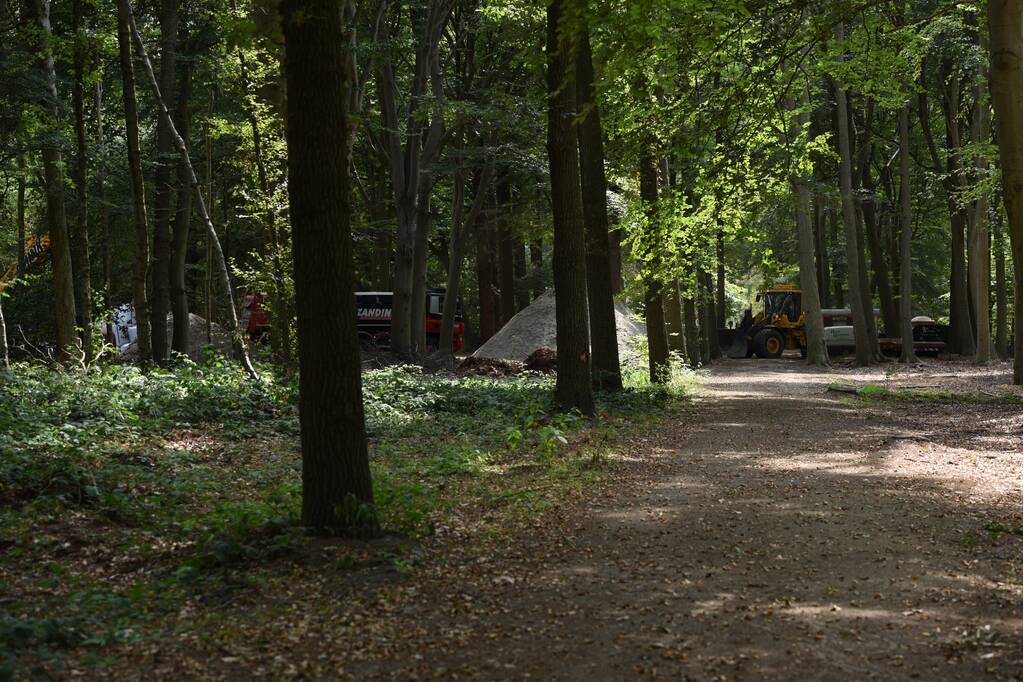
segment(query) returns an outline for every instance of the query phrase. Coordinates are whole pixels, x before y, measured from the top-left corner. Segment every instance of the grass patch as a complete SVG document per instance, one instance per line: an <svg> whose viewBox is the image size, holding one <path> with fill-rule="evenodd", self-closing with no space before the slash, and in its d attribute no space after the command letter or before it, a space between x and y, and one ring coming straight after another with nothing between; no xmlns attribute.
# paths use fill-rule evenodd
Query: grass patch
<svg viewBox="0 0 1024 682"><path fill-rule="evenodd" d="M82 373L20 364L0 375L0 595L6 608L0 621L0 678L61 674L66 664L102 666L111 647L159 635L167 617L186 603L199 610L194 621L215 617L217 607L249 589L285 580L291 566L316 555L322 541L308 536L298 523L301 475L295 381L250 383L234 366L185 364L175 369L144 372L125 366L94 367ZM424 374L416 368L396 367L364 373L364 396L377 510L384 527L403 540L375 550L356 544L321 567L345 578L383 566L407 576L422 559L416 541L444 526L512 527L582 491L608 474L619 446L630 433L678 406L694 377L678 371L667 386L650 386L639 370L627 374L628 391L597 396L598 420L558 412L553 403L553 378L531 374L505 378Z"/></svg>
<svg viewBox="0 0 1024 682"><path fill-rule="evenodd" d="M835 384L831 384L829 389L837 392L850 393L867 402L876 401L899 401L925 403L964 403L1018 405L1022 405L1022 396L1013 394L961 393L939 390L891 389L874 384L867 384L857 387Z"/></svg>

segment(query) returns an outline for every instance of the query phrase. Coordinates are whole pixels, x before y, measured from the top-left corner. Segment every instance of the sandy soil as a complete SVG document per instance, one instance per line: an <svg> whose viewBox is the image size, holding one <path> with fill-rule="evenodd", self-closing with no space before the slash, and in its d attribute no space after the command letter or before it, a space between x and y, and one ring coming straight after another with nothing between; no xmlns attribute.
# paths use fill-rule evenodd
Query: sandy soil
<svg viewBox="0 0 1024 682"><path fill-rule="evenodd" d="M390 616L409 624L384 655L339 669L357 677L592 679L654 678L735 680L936 679L948 680L1021 679L1021 407L1005 404L884 402L876 405L826 392L830 382L883 382L886 370L813 372L798 362L784 361L731 361L714 367L690 419L668 426L637 449L662 463L648 480L616 489L565 519L568 527L515 541L497 556L476 556L466 547L466 567L421 584ZM899 379L903 384L938 385L951 366L932 363ZM992 387L1006 380L1005 368L977 371L977 384Z"/></svg>

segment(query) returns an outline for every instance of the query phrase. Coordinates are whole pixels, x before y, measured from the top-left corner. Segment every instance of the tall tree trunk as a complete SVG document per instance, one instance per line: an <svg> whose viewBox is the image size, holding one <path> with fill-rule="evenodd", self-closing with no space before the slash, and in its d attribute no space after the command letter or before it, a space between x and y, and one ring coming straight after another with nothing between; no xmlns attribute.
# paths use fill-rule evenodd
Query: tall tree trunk
<svg viewBox="0 0 1024 682"><path fill-rule="evenodd" d="M716 324L718 328L724 329L726 325L727 312L726 285L724 231L720 226L716 233Z"/></svg>
<svg viewBox="0 0 1024 682"><path fill-rule="evenodd" d="M24 259L26 247L26 206L25 202L26 186L26 167L24 154L18 154L17 158L18 168L16 199L17 241L17 261L16 272L19 277L24 274Z"/></svg>
<svg viewBox="0 0 1024 682"><path fill-rule="evenodd" d="M669 341L666 330L663 286L659 279L661 263L660 254L662 235L658 204L658 165L654 152L653 139L648 139L645 144L640 160L639 176L640 182L640 196L645 208L648 234L643 236L643 246L647 251L643 260L644 306L649 365L649 378L652 383L667 383L670 374Z"/></svg>
<svg viewBox="0 0 1024 682"><path fill-rule="evenodd" d="M446 293L443 306L439 345L437 356L443 361L453 363L454 344L453 336L462 269L468 234L477 223L493 176L493 166L489 164L476 174L477 185L472 206L468 215L463 217L463 199L465 179L461 168L456 171L454 179L453 192L451 252L447 277Z"/></svg>
<svg viewBox="0 0 1024 682"><path fill-rule="evenodd" d="M61 135L58 95L54 59L50 44L52 38L49 0L26 0L23 9L26 16L31 16L40 29L31 33L36 37L32 52L38 56L36 67L47 92L39 99L46 116L45 125L48 129L42 147L42 156L52 265L58 357L62 362L70 359L78 340L75 332L76 316L73 277L64 198L64 178L62 168L62 155L58 141Z"/></svg>
<svg viewBox="0 0 1024 682"><path fill-rule="evenodd" d="M1024 189L1022 174L1022 0L988 0L987 11L990 36L990 93L995 114L996 132L1002 171L1002 186L1003 202L1008 218L1007 224L1013 255L1014 282L1013 315L1014 383L1020 385L1023 377L1021 344L1022 318L1022 243L1022 196Z"/></svg>
<svg viewBox="0 0 1024 682"><path fill-rule="evenodd" d="M808 364L815 366L828 366L828 353L824 342L823 321L818 285L819 270L815 262L815 237L811 213L811 193L807 177L800 169L800 165L793 159L789 180L796 199L796 220L798 241L799 273L802 292L802 305L805 315L806 355ZM811 122L807 107L809 98L806 86L802 90L802 111L796 114L795 100L787 98L786 105L790 112L789 145L804 145L799 141Z"/></svg>
<svg viewBox="0 0 1024 682"><path fill-rule="evenodd" d="M906 363L913 363L917 362L913 341L912 314L912 219L910 157L909 104L899 109L899 143L900 189L899 199L900 215L900 288L899 311L899 332L901 339L901 360Z"/></svg>
<svg viewBox="0 0 1024 682"><path fill-rule="evenodd" d="M948 154L946 164L947 181L951 186L948 199L951 203L951 242L949 337L948 342L954 352L964 355L974 355L975 351L965 264L965 232L968 221L967 210L956 203L963 184L959 122L960 100L960 79L954 74L949 76L949 82L943 86L942 106L944 113ZM943 72L950 73L948 65Z"/></svg>
<svg viewBox="0 0 1024 682"><path fill-rule="evenodd" d="M622 269L622 242L624 233L622 228L612 229L609 235L609 251L610 273L613 295L619 294L623 292L625 286ZM617 217L613 223L617 223Z"/></svg>
<svg viewBox="0 0 1024 682"><path fill-rule="evenodd" d="M171 305L173 316L172 350L186 356L190 353L190 327L188 293L186 286L186 271L192 203L192 189L190 185L187 166L183 161L179 161L177 167L176 208L172 236L169 270L169 284ZM178 90L177 119L178 132L188 147L190 142L191 113L189 103L191 92L192 65L186 62L181 70Z"/></svg>
<svg viewBox="0 0 1024 682"><path fill-rule="evenodd" d="M682 307L682 320L684 331L686 356L690 367L694 369L699 368L701 361L701 348L700 331L697 319L697 308L692 291L683 298Z"/></svg>
<svg viewBox="0 0 1024 682"><path fill-rule="evenodd" d="M106 199L106 190L105 169L101 154L97 162L95 172L95 180L97 188L97 198L99 206L100 249L101 253L103 302L104 307L111 307L112 260L110 246L109 223L109 211ZM96 147L102 149L105 143L102 100L103 88L101 80L97 80L95 88Z"/></svg>
<svg viewBox="0 0 1024 682"><path fill-rule="evenodd" d="M350 129L347 110L350 49L338 2L331 0L283 0L281 8L285 47L285 72L288 84L287 121L289 196L295 276L300 375L299 409L303 466L302 523L308 527L363 535L377 532L365 429L354 293L354 277L350 225Z"/></svg>
<svg viewBox="0 0 1024 682"><path fill-rule="evenodd" d="M897 309L888 275L889 268L883 251L879 227L879 217L876 211L875 200L875 184L870 168L870 142L869 150L863 164L861 185L864 196L861 206L872 272L878 296L884 325L887 335L894 336L899 326ZM867 128L863 135L871 136Z"/></svg>
<svg viewBox="0 0 1024 682"><path fill-rule="evenodd" d="M975 363L986 364L991 360L992 342L990 320L991 259L990 254L989 195L983 191L976 200L968 237L968 270L971 285L969 289L972 295L975 325ZM984 89L980 84L974 88L975 101L971 129L972 143L979 145L990 140L991 126L989 108ZM980 153L975 160L976 180L982 180L988 171L988 160ZM979 66L979 77L988 77ZM987 48L987 38L982 37L982 46Z"/></svg>
<svg viewBox="0 0 1024 682"><path fill-rule="evenodd" d="M820 307L829 307L829 287L831 279L829 268L825 214L825 206L819 195L814 196L814 221L815 257Z"/></svg>
<svg viewBox="0 0 1024 682"><path fill-rule="evenodd" d="M856 240L858 253L860 257L857 275L860 285L865 318L867 322L868 336L874 360L879 362L882 358L878 343L879 336L872 293L871 282L866 258L867 228L868 216L865 212L865 201L855 203L856 215ZM860 138L856 137L855 121L852 110L848 109L850 117L848 122L852 149L856 144L861 167L868 166L871 154L871 142L869 124L873 116L874 103L869 99L866 107L865 120L865 128ZM860 180L862 175L856 172L851 180L855 197L863 190ZM870 219L874 220L873 204L869 209ZM855 164L851 158L851 171Z"/></svg>
<svg viewBox="0 0 1024 682"><path fill-rule="evenodd" d="M576 123L576 90L573 63L575 32L565 23L576 19L568 0L552 0L547 9L547 67L548 125L547 142L550 172L554 228L553 267L555 295L557 362L556 401L565 410L575 409L586 415L594 415L586 295L586 245L580 193L580 175Z"/></svg>
<svg viewBox="0 0 1024 682"><path fill-rule="evenodd" d="M137 342L139 357L142 362L148 362L152 357L150 315L146 284L149 260L149 245L143 174L140 149L135 81L131 52L130 17L131 10L127 0L117 0L119 53L125 114L129 178L132 195L133 219L135 242L134 264L132 281L133 297L137 327ZM157 334L164 333L163 327L156 329Z"/></svg>
<svg viewBox="0 0 1024 682"><path fill-rule="evenodd" d="M92 359L93 343L91 272L89 253L88 206L88 154L85 129L84 92L86 50L84 30L82 26L84 0L73 0L74 59L73 106L75 123L76 151L76 162L74 172L74 180L76 188L76 215L74 228L71 232L71 259L74 276L75 306L83 353L87 360Z"/></svg>
<svg viewBox="0 0 1024 682"><path fill-rule="evenodd" d="M498 209L497 227L498 275L500 322L502 326L508 323L515 313L515 286L513 240L510 223L511 193L506 175L496 185L496 201Z"/></svg>
<svg viewBox="0 0 1024 682"><path fill-rule="evenodd" d="M1006 265L1004 237L1002 233L1002 224L1001 213L997 210L994 215L993 246L995 254L995 307L996 311L995 328L995 340L996 352L1001 359L1007 359L1008 331L1007 324Z"/></svg>
<svg viewBox="0 0 1024 682"><path fill-rule="evenodd" d="M480 343L484 342L494 335L498 328L500 313L495 292L497 285L495 274L496 270L495 261L496 255L492 247L494 228L492 222L492 216L484 215L475 230L476 244L476 254L478 281L479 327Z"/></svg>
<svg viewBox="0 0 1024 682"><path fill-rule="evenodd" d="M835 86L835 93L837 109L837 139L840 162L840 189L845 237L845 247L847 259L847 275L848 287L855 339L856 361L859 366L866 366L872 364L874 357L873 349L878 340L872 343L869 330L869 321L865 314L864 297L870 302L870 292L863 292L858 274L861 270L862 252L858 247L857 231L857 219L852 186L851 155L849 134L846 90L837 82ZM842 40L842 30L839 29L839 39Z"/></svg>
<svg viewBox="0 0 1024 682"><path fill-rule="evenodd" d="M592 371L595 387L604 390L617 391L623 389L619 362L616 323L610 263L609 230L607 203L607 181L605 175L602 130L594 85L594 71L588 30L584 27L580 33L576 67L578 109L584 114L578 125L582 202L587 244L587 296L592 354Z"/></svg>
<svg viewBox="0 0 1024 682"><path fill-rule="evenodd" d="M706 363L709 364L714 360L721 357L721 349L718 342L714 295L714 284L710 273L701 267L699 272L702 306L701 324L704 330L704 337L706 344Z"/></svg>
<svg viewBox="0 0 1024 682"><path fill-rule="evenodd" d="M126 0L118 0L123 2L129 31L134 39L135 46L151 86L159 114L165 120L182 162L187 168L189 183L193 189L196 207L204 224L211 243L215 262L219 271L219 276L231 325L235 353L243 368L252 380L260 380L251 362L243 340L234 299L226 257L216 233L210 214L207 209L198 177L192 165L185 141L178 133L171 114L162 97L156 76Z"/></svg>
<svg viewBox="0 0 1024 682"><path fill-rule="evenodd" d="M177 163L177 157L167 123L158 117L156 129L157 145L156 150L157 162L154 174L152 260L151 279L151 313L152 353L154 361L160 364L165 363L168 357L168 342L166 327L169 309L170 229L173 215L172 202L174 191L172 180ZM178 0L161 0L159 16L160 24L160 59L159 82L161 93L168 103L175 103L175 83L177 76Z"/></svg>
<svg viewBox="0 0 1024 682"><path fill-rule="evenodd" d="M432 178L425 178L421 182L417 204L417 226L414 243L413 283L411 306L411 325L410 334L414 354L418 356L427 353L426 338L426 284L428 260L428 246L431 227L431 198L434 184Z"/></svg>

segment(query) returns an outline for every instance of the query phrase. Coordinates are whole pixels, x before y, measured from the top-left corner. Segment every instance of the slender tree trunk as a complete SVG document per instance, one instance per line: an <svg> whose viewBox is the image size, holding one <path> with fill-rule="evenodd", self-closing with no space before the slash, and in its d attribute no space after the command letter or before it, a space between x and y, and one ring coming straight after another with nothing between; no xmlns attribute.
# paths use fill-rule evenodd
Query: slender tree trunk
<svg viewBox="0 0 1024 682"><path fill-rule="evenodd" d="M909 104L899 109L899 143L900 189L899 199L900 213L900 288L899 311L899 331L901 338L901 360L907 364L918 362L913 343L912 311L912 217L910 162Z"/></svg>
<svg viewBox="0 0 1024 682"><path fill-rule="evenodd" d="M663 295L664 305L664 315L667 340L669 350L681 354L685 353L685 344L682 317L682 304L679 281L676 277L668 286L668 295Z"/></svg>
<svg viewBox="0 0 1024 682"><path fill-rule="evenodd" d="M588 30L584 27L581 31L576 66L578 108L584 115L578 126L582 201L587 243L587 295L592 353L592 371L595 387L604 390L618 391L622 389L618 350L616 322L610 264L609 231L607 204L607 181L605 175L602 130L594 85L594 71Z"/></svg>
<svg viewBox="0 0 1024 682"><path fill-rule="evenodd" d="M73 102L77 154L74 175L76 190L76 214L74 228L71 233L71 259L74 276L75 306L83 353L87 360L91 360L93 353L91 270L89 255L88 207L88 153L85 129L84 92L86 45L82 24L84 0L73 0L74 63Z"/></svg>
<svg viewBox="0 0 1024 682"><path fill-rule="evenodd" d="M995 328L995 340L996 352L1001 359L1007 359L1008 333L1007 322L1006 265L1004 237L1002 233L1002 221L1000 212L996 211L994 215L994 223L993 240L995 256L995 307L996 311Z"/></svg>
<svg viewBox="0 0 1024 682"><path fill-rule="evenodd" d="M431 226L431 198L434 184L432 179L426 178L421 181L417 206L417 227L414 244L413 284L411 307L411 336L414 352L417 356L427 352L426 340L426 284L428 260L428 245Z"/></svg>
<svg viewBox="0 0 1024 682"><path fill-rule="evenodd" d="M452 360L454 351L453 335L462 268L468 234L478 220L493 177L493 167L489 164L476 174L477 184L473 203L467 216L463 217L463 199L465 179L461 168L456 171L454 179L453 192L451 252L447 277L446 293L444 301L438 353L438 357L445 361Z"/></svg>
<svg viewBox="0 0 1024 682"><path fill-rule="evenodd" d="M507 177L503 177L496 185L496 198L499 214L497 221L498 272L499 302L501 325L505 325L515 313L515 287L513 241L509 216L511 200L511 193Z"/></svg>
<svg viewBox="0 0 1024 682"><path fill-rule="evenodd" d="M982 192L976 200L968 237L968 271L971 282L970 291L972 295L975 325L975 363L986 364L991 360L992 340L990 321L991 259L990 253L989 198L988 193ZM978 144L989 141L991 134L991 120L985 90L980 84L974 87L974 107L971 134L972 144ZM988 160L980 153L975 159L975 176L979 182L988 173ZM987 73L979 66L979 79L987 80ZM987 48L987 36L981 36L982 47Z"/></svg>
<svg viewBox="0 0 1024 682"><path fill-rule="evenodd" d="M943 86L942 106L945 115L946 137L948 153L946 171L948 175L948 182L952 187L949 198L951 204L951 248L949 339L953 351L962 355L974 355L975 351L965 261L965 232L968 221L966 209L956 204L956 197L963 185L959 123L960 99L960 81L956 75L951 75L949 83ZM957 219L952 219L953 211Z"/></svg>
<svg viewBox="0 0 1024 682"><path fill-rule="evenodd" d="M543 248L542 241L539 239L531 242L529 246L530 254L530 264L535 281L532 291L532 299L535 300L543 294L544 288L540 282L540 274L543 268Z"/></svg>
<svg viewBox="0 0 1024 682"><path fill-rule="evenodd" d="M19 277L24 274L24 260L26 245L26 206L25 202L26 184L26 167L24 154L18 154L17 158L18 168L16 199L17 241L17 261L16 272Z"/></svg>
<svg viewBox="0 0 1024 682"><path fill-rule="evenodd" d="M156 150L157 162L154 174L152 258L151 275L151 323L153 360L159 364L164 364L168 357L167 319L169 310L170 254L170 228L173 216L172 201L174 190L172 179L177 163L177 157L167 123L158 117L156 130L157 144ZM161 0L159 16L160 22L160 50L159 83L162 94L170 104L175 102L175 81L177 77L178 0Z"/></svg>
<svg viewBox="0 0 1024 682"><path fill-rule="evenodd" d="M829 288L831 277L829 270L829 265L827 247L827 239L825 219L825 208L820 197L815 194L814 201L814 224L815 254L817 278L820 303L821 307L828 307Z"/></svg>
<svg viewBox="0 0 1024 682"><path fill-rule="evenodd" d="M529 305L530 298L529 293L524 285L524 280L527 276L525 245L521 237L516 237L513 244L514 256L514 272L517 285L516 292L516 313Z"/></svg>
<svg viewBox="0 0 1024 682"><path fill-rule="evenodd" d="M624 233L622 228L612 229L609 235L609 251L610 273L613 295L617 295L623 292L625 286L622 269L622 242Z"/></svg>
<svg viewBox="0 0 1024 682"><path fill-rule="evenodd" d="M580 194L580 174L576 125L574 119L577 111L575 77L572 59L574 51L575 34L565 22L575 20L568 0L552 0L547 9L547 37L548 147L554 226L554 245L552 262L555 292L557 357L556 401L565 410L575 409L585 415L593 415L595 410L592 389L587 303L586 242Z"/></svg>
<svg viewBox="0 0 1024 682"><path fill-rule="evenodd" d="M686 356L690 367L694 369L699 368L701 361L701 354L700 331L698 327L696 305L692 294L688 294L683 298L682 309Z"/></svg>
<svg viewBox="0 0 1024 682"><path fill-rule="evenodd" d="M658 204L658 168L652 140L647 140L640 160L640 195L645 207L648 234L643 237L644 246L650 258L645 258L643 267L645 320L648 346L649 378L652 383L666 383L670 375L669 344L665 321L665 306L663 288L659 280L661 263L659 251L661 247L661 228Z"/></svg>
<svg viewBox="0 0 1024 682"><path fill-rule="evenodd" d="M9 369L9 353L7 337L6 325L3 313L2 304L2 296L0 296L0 368L5 370Z"/></svg>
<svg viewBox="0 0 1024 682"><path fill-rule="evenodd" d="M704 337L706 348L706 364L710 364L714 360L721 357L721 349L718 342L715 310L714 305L714 286L711 275L704 268L700 268L699 274L701 293L701 324L704 330Z"/></svg>
<svg viewBox="0 0 1024 682"><path fill-rule="evenodd" d="M851 155L849 135L846 91L838 82L834 85L837 108L837 139L840 162L840 191L842 206L847 262L847 278L851 312L852 312L856 352L856 361L859 366L866 366L872 364L874 357L873 349L877 341L872 343L869 330L869 321L865 315L864 298L870 299L870 293L862 290L858 274L861 269L862 251L858 249L857 228L857 219L852 186ZM839 37L841 41L842 32L840 28Z"/></svg>
<svg viewBox="0 0 1024 682"><path fill-rule="evenodd" d="M300 374L299 408L303 465L302 523L310 527L360 535L376 534L377 528L366 438L354 296L354 277L350 228L350 127L347 120L348 82L349 43L338 2L331 0L283 0L281 8L285 47L284 67L288 85L287 120L289 195L295 275Z"/></svg>
<svg viewBox="0 0 1024 682"><path fill-rule="evenodd" d="M133 220L135 240L134 264L132 281L133 297L137 327L137 343L140 360L145 363L152 359L150 315L146 284L149 260L149 245L143 174L139 139L138 118L134 73L131 53L130 16L131 10L127 0L117 0L119 53L125 113L129 176L132 194ZM163 328L157 328L157 334L163 333Z"/></svg>
<svg viewBox="0 0 1024 682"><path fill-rule="evenodd" d="M186 285L186 272L192 204L192 190L187 166L183 161L179 161L177 167L176 208L172 236L169 272L169 282L171 305L173 316L172 350L186 356L190 354L190 326L188 293ZM188 148L190 144L191 111L189 105L191 90L192 66L187 62L182 69L178 88L177 123L178 131Z"/></svg>
<svg viewBox="0 0 1024 682"><path fill-rule="evenodd" d="M802 302L806 340L806 356L808 364L815 366L828 366L828 356L824 341L823 322L818 286L819 270L815 262L815 237L811 214L811 193L807 178L800 170L794 159L791 163L790 184L796 197L796 220L798 241L799 273L802 292ZM802 146L801 137L809 126L810 118L807 108L809 98L806 86L802 90L803 111L795 113L796 105L792 98L787 99L787 108L791 113L789 144Z"/></svg>
<svg viewBox="0 0 1024 682"><path fill-rule="evenodd" d="M494 280L494 253L491 246L493 226L488 217L482 217L481 222L476 229L476 256L478 279L479 318L479 327L480 343L485 342L496 333L498 313L494 291L496 284Z"/></svg>
<svg viewBox="0 0 1024 682"><path fill-rule="evenodd" d="M865 213L866 201L855 202L856 228L856 240L859 259L857 275L860 283L862 303L867 324L869 342L874 360L879 362L882 358L878 343L879 336L871 286L871 278L868 270L868 261L865 256L866 251L868 218L874 222L873 204ZM851 144L851 151L856 144L861 167L868 167L871 154L871 142L869 125L873 117L874 103L869 100L866 107L865 118L865 128L859 139L856 136L855 120L850 109L849 127ZM861 174L856 172L851 179L855 197L865 189L860 182ZM851 171L854 167L854 162L851 158Z"/></svg>
<svg viewBox="0 0 1024 682"><path fill-rule="evenodd" d="M1002 186L1003 202L1008 218L1007 224L1013 255L1014 283L1013 308L1013 327L1014 383L1020 385L1022 381L1021 325L1022 321L1022 247L1022 220L1022 196L1024 192L1024 179L1022 173L1022 0L988 0L987 12L990 37L990 93L995 114L996 132L1002 171Z"/></svg>
<svg viewBox="0 0 1024 682"><path fill-rule="evenodd" d="M105 168L100 153L95 172L95 180L97 188L97 199L99 206L99 222L101 246L103 307L111 307L112 260L111 256L109 228L109 212L106 199L106 191ZM97 80L95 88L96 148L102 149L105 143L102 100L103 88L101 80Z"/></svg>
<svg viewBox="0 0 1024 682"><path fill-rule="evenodd" d="M202 193L202 187L192 165L185 142L177 131L170 112L162 98L156 76L126 0L118 0L124 3L128 26L134 40L136 48L152 89L159 113L165 120L178 151L181 161L186 165L190 185L193 189L197 209L203 221L212 246L214 259L219 271L220 282L223 289L232 329L235 353L246 373L254 380L260 379L252 364L242 338L226 259L215 230Z"/></svg>
<svg viewBox="0 0 1024 682"><path fill-rule="evenodd" d="M878 294L883 321L887 335L894 336L899 327L898 312L888 275L889 269L882 247L879 226L879 220L874 201L875 185L870 170L870 162L865 162L862 172L862 188L867 196L862 203L862 212L872 272ZM864 135L870 135L867 130Z"/></svg>
<svg viewBox="0 0 1024 682"><path fill-rule="evenodd" d="M716 263L717 267L716 280L716 324L718 328L724 329L726 325L727 313L726 284L724 234L724 230L720 228L716 231Z"/></svg>
<svg viewBox="0 0 1024 682"><path fill-rule="evenodd" d="M72 349L77 348L75 299L71 258L64 199L64 178L62 168L62 155L58 141L61 135L58 94L54 59L50 44L52 38L49 0L26 0L25 14L32 17L38 27L33 51L37 56L36 68L47 92L39 99L46 116L45 125L48 129L42 148L42 156L47 207L46 211L51 250L57 340L57 359L63 362L71 359Z"/></svg>

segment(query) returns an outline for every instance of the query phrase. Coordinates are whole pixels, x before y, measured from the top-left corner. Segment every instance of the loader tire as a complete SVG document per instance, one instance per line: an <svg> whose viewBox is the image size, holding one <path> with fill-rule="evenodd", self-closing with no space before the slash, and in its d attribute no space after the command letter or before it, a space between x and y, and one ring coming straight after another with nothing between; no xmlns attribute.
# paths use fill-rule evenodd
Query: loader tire
<svg viewBox="0 0 1024 682"><path fill-rule="evenodd" d="M773 329L764 329L755 336L753 344L755 352L759 358L766 359L781 357L785 348L785 341L782 335L777 331Z"/></svg>

